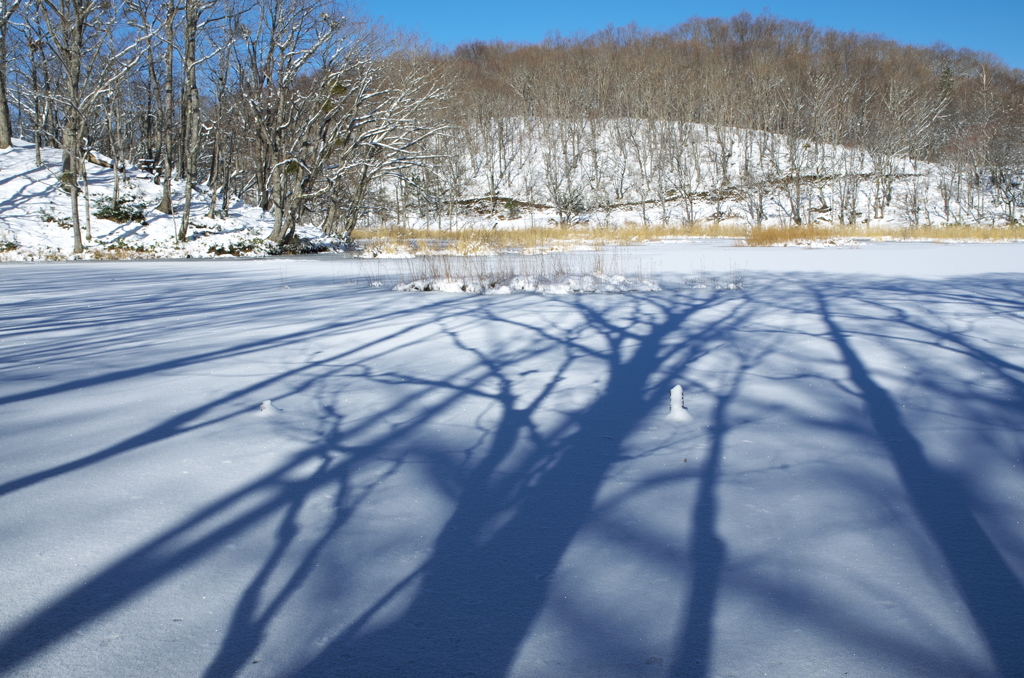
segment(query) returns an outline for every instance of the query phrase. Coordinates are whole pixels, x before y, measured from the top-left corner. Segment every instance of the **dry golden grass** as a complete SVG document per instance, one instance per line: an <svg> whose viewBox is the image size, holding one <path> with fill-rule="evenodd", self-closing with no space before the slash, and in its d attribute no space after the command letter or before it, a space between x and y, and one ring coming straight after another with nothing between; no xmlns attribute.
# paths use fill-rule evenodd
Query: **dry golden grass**
<svg viewBox="0 0 1024 678"><path fill-rule="evenodd" d="M826 242L842 239L972 241L990 242L1024 240L1024 227L984 226L955 224L934 226L902 227L869 227L865 225L803 225L748 227L742 224L698 223L658 226L633 223L609 227L555 225L522 229L468 229L444 231L395 227L375 230L357 230L352 236L367 249L383 253L446 254L467 255L514 251L539 252L587 246L625 245L670 238L729 238L742 239L742 245L760 247L789 243Z"/></svg>
<svg viewBox="0 0 1024 678"><path fill-rule="evenodd" d="M865 227L849 225L830 227L823 227L811 225L787 225L785 226L755 227L751 229L745 238L745 245L753 247L761 247L779 244L801 242L824 242L842 238L867 237Z"/></svg>
<svg viewBox="0 0 1024 678"><path fill-rule="evenodd" d="M909 239L963 240L972 241L1011 241L1024 240L1024 227L1018 224L1011 226L987 226L955 224L940 226L920 226L915 228L900 230L900 236Z"/></svg>
<svg viewBox="0 0 1024 678"><path fill-rule="evenodd" d="M620 226L606 227L556 225L521 229L465 229L453 231L443 231L394 227L369 231L357 230L352 236L366 248L386 252L477 254L507 251L544 251L588 245L596 246L629 244L675 237L734 238L744 237L747 229L743 227L701 223L666 226L646 226L631 222Z"/></svg>
<svg viewBox="0 0 1024 678"><path fill-rule="evenodd" d="M89 250L91 254L92 259L109 261L112 260L125 260L148 259L156 258L155 253L148 250L129 247L119 247L114 244L104 246L96 247Z"/></svg>
<svg viewBox="0 0 1024 678"><path fill-rule="evenodd" d="M787 243L814 242L825 242L853 238L867 238L875 240L917 240L1003 242L1024 239L1024 229L1019 226L1006 227L951 224L953 225L905 227L868 227L864 225L847 225L827 226L805 225L763 227L751 229L744 241L747 246L761 247Z"/></svg>

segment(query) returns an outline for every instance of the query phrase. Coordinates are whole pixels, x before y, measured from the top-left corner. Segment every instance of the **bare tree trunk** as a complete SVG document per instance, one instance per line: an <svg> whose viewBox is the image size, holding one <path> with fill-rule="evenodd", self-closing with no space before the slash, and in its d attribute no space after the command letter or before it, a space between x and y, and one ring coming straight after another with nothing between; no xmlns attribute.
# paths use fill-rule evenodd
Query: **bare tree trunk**
<svg viewBox="0 0 1024 678"><path fill-rule="evenodd" d="M208 180L210 198L207 213L207 218L214 218L216 211L217 199L218 179L220 172L220 147L221 141L220 136L219 123L214 132L214 137L211 152L210 168Z"/></svg>
<svg viewBox="0 0 1024 678"><path fill-rule="evenodd" d="M120 198L121 169L123 165L123 158L121 113L120 107L115 106L111 112L114 119L113 123L110 123L110 117L108 114L108 124L112 124L112 129L108 133L110 137L113 151L113 170L114 174L113 205L118 206Z"/></svg>
<svg viewBox="0 0 1024 678"><path fill-rule="evenodd" d="M174 19L176 11L176 5L174 0L168 0L166 35L167 46L165 56L165 68L164 97L162 121L162 140L163 188L161 201L156 209L161 212L169 215L173 214L171 175L171 118L173 99L173 57L174 35Z"/></svg>
<svg viewBox="0 0 1024 678"><path fill-rule="evenodd" d="M10 20L20 4L20 0L0 0L0 149L10 148L13 134L6 82L8 58L7 47L7 30Z"/></svg>
<svg viewBox="0 0 1024 678"><path fill-rule="evenodd" d="M79 202L78 169L79 157L77 136L73 130L66 130L64 137L64 152L65 162L69 169L64 170L63 175L69 191L71 200L71 216L73 235L73 253L78 254L84 252L84 245L82 239Z"/></svg>
<svg viewBox="0 0 1024 678"><path fill-rule="evenodd" d="M185 49L183 68L186 84L183 106L184 118L184 137L183 172L185 184L182 220L176 237L180 243L185 241L189 225L193 192L196 184L197 166L197 157L199 149L199 107L196 71L196 44L200 9L198 0L186 0L185 7L184 39Z"/></svg>
<svg viewBox="0 0 1024 678"><path fill-rule="evenodd" d="M36 55L42 48L41 42L34 41L30 41L29 44L31 55L31 72L33 99L33 107L34 123L33 140L35 147L35 161L37 167L42 167L41 146L41 129L45 123L43 113L42 98L40 94L39 70Z"/></svg>
<svg viewBox="0 0 1024 678"><path fill-rule="evenodd" d="M13 134L11 120L10 110L8 100L6 80L6 65L8 60L6 42L6 21L4 25L0 26L0 149L10 148Z"/></svg>
<svg viewBox="0 0 1024 678"><path fill-rule="evenodd" d="M91 5L83 5L72 0L59 6L49 5L57 22L55 27L62 33L62 45L65 76L65 94L70 104L66 112L62 137L63 157L62 179L66 184L70 194L72 203L73 253L82 253L84 249L81 236L78 181L84 123L80 109L82 81L82 55L85 29L89 13L93 9Z"/></svg>
<svg viewBox="0 0 1024 678"><path fill-rule="evenodd" d="M92 241L91 224L91 212L90 207L91 203L89 182L88 175L88 161L83 157L80 161L81 169L81 174L83 182L83 195L85 203L85 237L86 241Z"/></svg>

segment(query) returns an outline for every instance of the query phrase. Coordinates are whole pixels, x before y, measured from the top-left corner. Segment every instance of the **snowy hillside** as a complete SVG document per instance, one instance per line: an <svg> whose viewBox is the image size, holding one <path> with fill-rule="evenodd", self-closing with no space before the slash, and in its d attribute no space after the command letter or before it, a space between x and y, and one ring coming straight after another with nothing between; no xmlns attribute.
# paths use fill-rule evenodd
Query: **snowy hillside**
<svg viewBox="0 0 1024 678"><path fill-rule="evenodd" d="M714 222L748 227L798 223L823 225L853 224L882 230L926 225L965 224L1004 225L1015 222L1024 204L1020 177L1008 173L995 178L976 166L948 167L874 150L839 146L755 130L650 120L577 120L492 120L458 131L456 142L444 149L455 156L440 169L440 184L449 187L450 212L409 219L412 225L525 227L558 221L596 225ZM396 218L404 219L401 192L393 185Z"/></svg>
<svg viewBox="0 0 1024 678"><path fill-rule="evenodd" d="M960 224L1006 227L1020 210L1019 182L998 187L983 177L965 177L960 171L933 164L748 130L634 120L534 122L507 119L490 137L479 130L465 133L454 155L432 179L458 191L428 208L393 176L374 193L377 206L367 210L362 227L410 227L442 231L466 229L519 229L565 223L596 229L632 224L723 224L740 230L800 223L826 228L845 225L861 229L860 234L913 236L914 226ZM131 167L121 177L119 191L128 215L117 220L101 218L115 191L114 171L101 157L88 164L89 220L82 199L83 229L89 234L84 255L71 255L70 199L59 183L61 151L42 148L38 167L34 146L16 139L12 148L0 152L0 260L97 259L238 256L262 256L278 251L268 239L272 217L235 198L226 212L210 208L211 194L203 186L195 196L188 241L180 244L173 238L181 217L157 212L161 188L150 174ZM338 250L340 242L307 225L297 231L300 251ZM175 184L174 203L180 213L181 190Z"/></svg>
<svg viewBox="0 0 1024 678"><path fill-rule="evenodd" d="M270 231L270 220L258 209L234 200L226 214L220 212L208 218L209 196L200 192L194 200L189 240L181 245L174 241L175 231L180 223L180 215L167 216L152 209L159 203L161 189L147 173L132 167L122 176L119 189L127 207L138 206L134 220L122 223L94 216L101 206L111 204L114 188L114 172L104 158L98 158L103 164L87 163L91 209L88 225L85 220L85 199L81 201L82 229L91 228L91 240L86 242L86 254L79 256L72 255L72 236L70 228L71 204L69 194L60 188L61 150L47 148L41 150L42 167L37 165L35 146L16 138L11 148L0 151L0 261L61 259L66 258L102 259L183 257L192 258L231 255L263 255L271 251L273 245L265 240ZM299 234L329 247L330 242L309 231ZM181 197L179 189L173 194L177 206Z"/></svg>

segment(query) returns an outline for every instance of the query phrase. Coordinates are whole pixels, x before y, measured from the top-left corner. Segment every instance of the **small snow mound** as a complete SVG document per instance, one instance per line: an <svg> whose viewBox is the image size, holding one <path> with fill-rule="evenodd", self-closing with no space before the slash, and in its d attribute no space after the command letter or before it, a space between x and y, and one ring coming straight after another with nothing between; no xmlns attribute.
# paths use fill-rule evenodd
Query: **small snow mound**
<svg viewBox="0 0 1024 678"><path fill-rule="evenodd" d="M670 390L670 411L666 418L669 421L680 423L685 423L692 422L693 418L684 405L684 398L682 386L677 384Z"/></svg>
<svg viewBox="0 0 1024 678"><path fill-rule="evenodd" d="M839 247L843 248L856 247L860 245L854 240L850 238L830 238L826 240L816 240L799 238L788 242L774 244L771 246L786 247L792 246L801 247L807 249L818 249L832 247Z"/></svg>
<svg viewBox="0 0 1024 678"><path fill-rule="evenodd" d="M274 416L283 411L273 405L272 401L268 399L263 401L260 405L257 416L265 417Z"/></svg>
<svg viewBox="0 0 1024 678"><path fill-rule="evenodd" d="M608 294L632 292L655 292L663 290L656 282L630 279L621 275L608 276L600 275L566 276L551 280L543 280L527 275L498 280L436 279L421 279L397 285L392 289L396 291L405 291L486 294L497 295L507 295L516 292L529 292L550 295L563 295L587 293L592 294Z"/></svg>

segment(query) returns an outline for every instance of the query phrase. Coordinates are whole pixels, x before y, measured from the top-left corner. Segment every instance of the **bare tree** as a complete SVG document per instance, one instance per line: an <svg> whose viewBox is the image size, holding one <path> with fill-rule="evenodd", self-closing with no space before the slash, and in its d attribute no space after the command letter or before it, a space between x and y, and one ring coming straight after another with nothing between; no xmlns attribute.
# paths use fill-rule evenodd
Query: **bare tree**
<svg viewBox="0 0 1024 678"><path fill-rule="evenodd" d="M7 75L8 53L8 27L22 0L0 0L0 150L11 147L12 128L10 108L8 100Z"/></svg>
<svg viewBox="0 0 1024 678"><path fill-rule="evenodd" d="M193 196L198 180L200 144L200 121L201 115L198 82L198 70L202 61L210 57L201 57L197 51L201 31L206 30L210 22L200 22L203 11L211 7L213 3L200 0L184 0L183 43L182 69L184 84L184 91L182 99L183 142L182 159L182 177L184 181L184 190L181 221L177 233L177 241L184 242L187 236L191 215ZM222 44L218 49L226 54L229 50ZM211 197L211 204L216 200Z"/></svg>
<svg viewBox="0 0 1024 678"><path fill-rule="evenodd" d="M136 43L118 30L120 6L107 0L40 0L42 17L52 35L54 55L63 75L64 87L60 92L55 91L50 94L63 112L62 146L64 154L62 180L71 195L73 237L75 254L84 251L80 229L79 178L83 170L82 151L88 117L110 89L111 83L122 77L137 62L138 54L132 55Z"/></svg>
<svg viewBox="0 0 1024 678"><path fill-rule="evenodd" d="M410 171L429 169L438 159L424 142L442 131L446 126L435 113L448 95L444 77L421 66L415 54L393 54L387 61L365 57L354 62L345 72L346 90L334 117L332 133L319 136L318 143L331 149L324 156L324 182L303 198L308 201L326 195L334 195L321 226L328 232L342 232L348 239L365 207L364 201L374 183L386 178L401 182L407 181Z"/></svg>
<svg viewBox="0 0 1024 678"><path fill-rule="evenodd" d="M174 69L175 21L178 9L177 0L165 0L164 9L166 18L163 23L164 49L163 74L163 93L160 123L161 156L162 160L162 198L156 210L168 215L173 214L172 191L172 124Z"/></svg>

